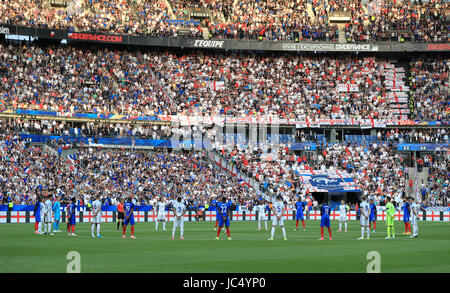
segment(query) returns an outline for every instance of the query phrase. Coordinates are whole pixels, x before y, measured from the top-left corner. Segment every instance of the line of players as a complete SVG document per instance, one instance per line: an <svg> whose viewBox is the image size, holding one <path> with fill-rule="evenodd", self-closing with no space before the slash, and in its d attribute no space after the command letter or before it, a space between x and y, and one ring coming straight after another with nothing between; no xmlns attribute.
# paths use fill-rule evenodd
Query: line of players
<svg viewBox="0 0 450 293"><path fill-rule="evenodd" d="M35 234L41 234L54 235L51 228L53 223L53 232L59 232L60 212L59 196L53 204L49 195L38 200L34 208L35 222ZM376 206L372 200L363 195L360 210L361 237L357 240L363 240L366 232L366 239L370 239L370 225L374 224L374 233L376 228ZM212 203L217 209L215 230L217 230L216 240L219 240L220 233L225 225L229 241L231 240L230 229L230 223L231 205L224 196L221 201L213 199ZM130 238L135 239L134 232L134 204L130 196L125 204L122 199L117 208L118 214L117 230L121 221L122 223L123 234L122 238L126 238L126 228L129 224L131 228L131 234ZM404 213L405 232L402 234L410 234L411 224L413 225L413 234L411 238L418 237L418 207L413 198L405 198L402 208ZM273 240L276 227L279 226L282 232L284 240L287 240L283 216L285 207L280 194L270 208L274 215L272 222L271 237L267 240ZM184 215L187 209L180 196L171 206L175 216L171 239L174 239L176 228L180 227L180 239L184 239ZM100 195L97 195L92 205L93 211L91 230L91 237L103 238L100 234L101 212L101 206ZM386 206L387 239L395 239L394 223L395 209L392 199L388 198L388 202ZM330 241L332 237L330 225L330 219L331 207L325 203L320 206L321 220L321 236L320 240L324 240L324 226L328 229ZM68 236L77 236L75 233L76 219L75 215L76 201L73 197L67 208L67 226ZM299 197L298 201L293 205L296 212L296 231L298 231L299 220L302 220L303 231L306 231L304 216L304 211L307 204ZM165 218L166 201L162 198L156 205L157 214L156 228L157 232L159 222L163 222L163 230L166 231ZM261 231L261 222L264 221L266 231L268 231L267 222L267 206L261 201L255 208L258 213L258 231ZM339 209L339 232L341 232L343 222L347 233L348 213L350 209L342 200ZM54 224L53 221L53 211L54 213ZM44 228L42 233L42 223Z"/></svg>

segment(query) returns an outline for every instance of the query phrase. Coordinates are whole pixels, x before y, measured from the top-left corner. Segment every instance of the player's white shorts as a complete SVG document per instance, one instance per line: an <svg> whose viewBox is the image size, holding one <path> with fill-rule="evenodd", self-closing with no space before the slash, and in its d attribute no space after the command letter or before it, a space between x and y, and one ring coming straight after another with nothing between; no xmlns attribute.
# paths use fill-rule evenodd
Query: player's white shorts
<svg viewBox="0 0 450 293"><path fill-rule="evenodd" d="M177 227L183 227L184 223L184 216L180 216L182 217L179 219L175 216L174 221L174 225L175 229Z"/></svg>
<svg viewBox="0 0 450 293"><path fill-rule="evenodd" d="M94 218L93 216L91 222L97 224L101 223L101 212L99 212Z"/></svg>
<svg viewBox="0 0 450 293"><path fill-rule="evenodd" d="M340 215L339 218L340 223L341 222L345 222L349 220L348 219L347 215Z"/></svg>
<svg viewBox="0 0 450 293"><path fill-rule="evenodd" d="M278 218L275 216L273 216L272 221L272 226L275 226L279 225L280 226L284 226L284 220L282 216L280 219L279 221Z"/></svg>
<svg viewBox="0 0 450 293"><path fill-rule="evenodd" d="M258 216L258 219L259 221L264 220L264 221L268 219L267 215L262 213L261 212Z"/></svg>
<svg viewBox="0 0 450 293"><path fill-rule="evenodd" d="M164 213L158 213L157 218L157 220L161 221L166 220L166 214Z"/></svg>
<svg viewBox="0 0 450 293"><path fill-rule="evenodd" d="M360 220L361 226L369 226L369 217L360 216Z"/></svg>
<svg viewBox="0 0 450 293"><path fill-rule="evenodd" d="M50 213L46 213L44 216L44 222L47 223L52 223L53 221L53 216L51 212Z"/></svg>

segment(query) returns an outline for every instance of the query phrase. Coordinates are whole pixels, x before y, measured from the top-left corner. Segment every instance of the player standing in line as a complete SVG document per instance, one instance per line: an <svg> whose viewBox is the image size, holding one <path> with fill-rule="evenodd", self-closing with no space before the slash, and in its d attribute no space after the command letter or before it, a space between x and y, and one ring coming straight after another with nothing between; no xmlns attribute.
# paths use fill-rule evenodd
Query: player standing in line
<svg viewBox="0 0 450 293"><path fill-rule="evenodd" d="M370 209L369 226L369 231L371 228L371 223L373 223L373 234L376 230L376 226L377 214L377 207L373 200L374 199L370 199L370 203L369 205Z"/></svg>
<svg viewBox="0 0 450 293"><path fill-rule="evenodd" d="M274 217L272 221L272 225L271 236L268 240L273 240L274 235L276 226L279 225L282 231L283 236L285 241L286 239L287 241L286 232L284 226L284 221L283 217L285 210L285 206L282 200L282 196L281 195L277 195L275 203L273 204L271 209L274 213Z"/></svg>
<svg viewBox="0 0 450 293"><path fill-rule="evenodd" d="M384 239L395 239L395 231L394 222L395 212L395 208L392 202L393 200L392 198L388 197L387 196L386 213L386 219L387 233L387 237ZM392 236L391 238L391 234L392 232Z"/></svg>
<svg viewBox="0 0 450 293"><path fill-rule="evenodd" d="M182 198L178 196L177 202L173 204L173 209L175 216L173 228L172 233L172 239L174 239L175 233L177 227L180 227L180 239L182 240L185 238L183 237L184 231L184 216L186 211L186 207L185 206L182 202Z"/></svg>
<svg viewBox="0 0 450 293"><path fill-rule="evenodd" d="M345 232L349 231L347 229L348 215L347 215L350 210L349 206L347 204L346 205L344 200L341 200L341 204L339 206L340 215L339 218L339 228L338 232L341 232L342 230L342 223L344 223L345 231Z"/></svg>
<svg viewBox="0 0 450 293"><path fill-rule="evenodd" d="M261 229L261 221L264 221L265 226L265 230L268 231L267 220L268 218L266 212L266 206L263 201L259 201L261 202L255 207L257 212L258 212L258 231L262 230Z"/></svg>
<svg viewBox="0 0 450 293"><path fill-rule="evenodd" d="M415 203L415 201L413 197L411 197L410 200L411 219L411 223L413 228L413 232L410 238L417 238L418 236L418 220L419 216L418 213L419 207L417 203Z"/></svg>
<svg viewBox="0 0 450 293"><path fill-rule="evenodd" d="M127 225L130 225L131 227L131 234L130 238L134 239L136 238L134 235L134 217L133 213L134 209L134 205L132 202L132 200L130 196L124 206L125 214L126 212L125 220L123 228L123 237L121 238L126 238L126 229Z"/></svg>
<svg viewBox="0 0 450 293"><path fill-rule="evenodd" d="M362 201L360 207L360 212L361 236L358 240L364 240L364 233L366 230L367 235L367 239L370 239L369 219L370 215L370 207L368 201L367 203L367 198L364 194L364 196L362 196Z"/></svg>
<svg viewBox="0 0 450 293"><path fill-rule="evenodd" d="M50 195L46 195L47 198L44 204L44 230L46 235L54 235L52 232L52 225L53 221L52 210L53 205L51 199L50 200L51 196Z"/></svg>
<svg viewBox="0 0 450 293"><path fill-rule="evenodd" d="M167 230L165 226L166 224L165 219L166 221L166 216L165 209L167 204L166 203L164 197L161 197L161 200L157 203L156 207L157 211L156 228L156 231L158 231L158 225L162 220L163 226L163 230L165 231Z"/></svg>
<svg viewBox="0 0 450 293"><path fill-rule="evenodd" d="M34 209L35 225L35 234L42 234L42 229L41 214L42 210L41 209L41 197L39 196L37 196L37 198Z"/></svg>
<svg viewBox="0 0 450 293"><path fill-rule="evenodd" d="M68 207L68 236L78 236L73 232L75 231L76 219L76 198L74 197L72 197L70 205Z"/></svg>
<svg viewBox="0 0 450 293"><path fill-rule="evenodd" d="M96 200L92 203L93 215L91 229L91 235L94 239L95 235L94 234L95 228L96 225L97 234L97 238L102 238L102 236L100 234L101 213L101 210L102 204L100 200L100 195L96 195Z"/></svg>
<svg viewBox="0 0 450 293"><path fill-rule="evenodd" d="M60 201L60 196L57 196L57 197L53 205L52 210L54 214L54 225L53 232L61 232L59 229L59 225L61 217L61 205L59 201Z"/></svg>
<svg viewBox="0 0 450 293"><path fill-rule="evenodd" d="M303 229L303 231L306 231L305 227L304 214L303 212L306 205L305 204L302 200L302 199L299 195L298 199L299 200L295 203L294 208L296 211L296 226L295 231L298 231L298 227L299 221L300 219L302 221Z"/></svg>
<svg viewBox="0 0 450 293"><path fill-rule="evenodd" d="M320 223L321 231L321 238L318 240L324 240L324 227L327 227L329 232L329 239L332 240L332 234L330 224L330 219L329 217L331 212L331 208L327 203L323 203L320 209L321 213L321 225Z"/></svg>
<svg viewBox="0 0 450 293"><path fill-rule="evenodd" d="M401 234L411 235L410 214L410 205L407 198L406 197L403 199L404 203L402 207L403 211L403 220L405 227L405 232Z"/></svg>
<svg viewBox="0 0 450 293"><path fill-rule="evenodd" d="M119 230L119 226L121 222L121 226L123 229L124 223L124 202L123 197L117 205L118 218L117 225L117 230Z"/></svg>
<svg viewBox="0 0 450 293"><path fill-rule="evenodd" d="M211 206L214 206L216 210L216 218L215 227L214 229L216 232L217 228L219 222L220 214L218 206L219 201L214 198L214 199L211 200Z"/></svg>
<svg viewBox="0 0 450 293"><path fill-rule="evenodd" d="M217 206L218 206L218 211L220 215L217 232L216 240L219 240L220 233L224 225L226 226L227 236L228 234L228 240L232 240L230 234L229 225L230 227L230 220L231 206L228 204L225 196L222 197L222 202L219 202Z"/></svg>

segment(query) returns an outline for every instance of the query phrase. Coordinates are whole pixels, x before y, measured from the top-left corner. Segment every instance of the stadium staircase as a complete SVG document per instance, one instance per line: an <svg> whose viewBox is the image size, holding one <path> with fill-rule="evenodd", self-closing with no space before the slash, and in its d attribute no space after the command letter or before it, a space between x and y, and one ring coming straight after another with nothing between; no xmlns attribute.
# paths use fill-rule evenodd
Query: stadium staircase
<svg viewBox="0 0 450 293"><path fill-rule="evenodd" d="M176 19L172 8L170 2L167 0L163 0L163 2L167 5L168 13L171 19Z"/></svg>
<svg viewBox="0 0 450 293"><path fill-rule="evenodd" d="M381 74L382 82L386 89L386 103L389 104L389 110L393 117L404 120L408 119L410 114L410 109L408 108L409 102L409 63L404 61L390 60L382 63Z"/></svg>

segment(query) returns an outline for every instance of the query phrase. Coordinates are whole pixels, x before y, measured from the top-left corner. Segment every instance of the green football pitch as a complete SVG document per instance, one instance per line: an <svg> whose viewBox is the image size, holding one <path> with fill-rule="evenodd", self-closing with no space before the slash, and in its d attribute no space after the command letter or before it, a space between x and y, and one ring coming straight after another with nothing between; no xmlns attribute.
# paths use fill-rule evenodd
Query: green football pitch
<svg viewBox="0 0 450 293"><path fill-rule="evenodd" d="M205 273L210 272L265 273L328 272L357 272L364 273L370 261L367 256L370 251L379 252L381 272L450 272L450 224L443 222L419 222L419 238L413 239L401 234L404 230L403 222L396 222L396 240L385 240L386 228L384 222L377 222L377 231L371 234L371 240L357 240L361 233L358 221L349 222L349 232L337 232L338 222L332 221L333 240L318 241L320 234L319 221L306 221L306 231L294 231L295 221L285 221L288 241L283 240L281 230L277 228L274 241L268 241L269 232L256 230L258 224L254 221L248 222L231 222L231 241L227 240L226 234L222 233L219 241L215 240L214 222L185 222L185 240L179 240L179 229L174 240L171 240L172 222L166 225L167 231L162 231L162 224L155 232L155 223L137 223L135 227L135 235L138 239L129 239L130 231L128 226L126 239L121 239L122 231L116 231L116 223L103 223L100 228L104 239L91 238L89 223L81 223L76 226L77 237L69 237L65 231L54 235L34 235L34 224L0 224L0 272L57 272L64 273L70 261L66 257L70 251L79 251L81 272L122 272ZM64 222L59 228L67 227ZM325 228L325 236L329 234Z"/></svg>

